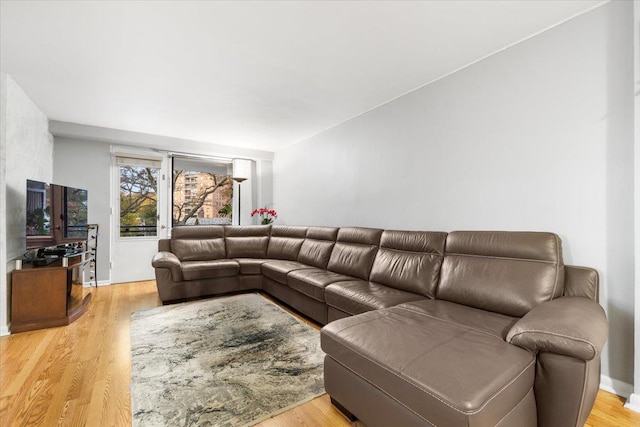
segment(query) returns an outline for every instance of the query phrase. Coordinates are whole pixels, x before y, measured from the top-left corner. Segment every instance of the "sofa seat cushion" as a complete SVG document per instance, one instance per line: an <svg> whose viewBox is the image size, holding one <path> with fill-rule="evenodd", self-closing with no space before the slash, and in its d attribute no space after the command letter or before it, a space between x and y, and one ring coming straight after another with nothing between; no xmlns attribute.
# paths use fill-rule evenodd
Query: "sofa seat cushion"
<svg viewBox="0 0 640 427"><path fill-rule="evenodd" d="M383 285L372 282L361 280L352 280L348 281L339 282L328 285L325 290L325 298L328 305L336 308L342 311L353 315L373 310L394 306L403 303L413 301L422 300L426 298L425 296L412 293L396 289Z"/></svg>
<svg viewBox="0 0 640 427"><path fill-rule="evenodd" d="M330 284L341 281L350 281L356 279L353 277L333 272L319 268L307 268L290 272L287 277L287 283L291 288L296 290L307 296L321 302L325 302L325 288Z"/></svg>
<svg viewBox="0 0 640 427"><path fill-rule="evenodd" d="M262 274L261 268L262 264L271 260L260 258L236 258L235 261L237 261L240 267L240 275L258 275Z"/></svg>
<svg viewBox="0 0 640 427"><path fill-rule="evenodd" d="M313 268L307 265L296 261L280 260L270 260L262 264L261 269L263 275L281 284L287 284L287 274L292 271L309 268Z"/></svg>
<svg viewBox="0 0 640 427"><path fill-rule="evenodd" d="M233 276L239 274L239 265L236 261L223 259L224 260L196 261L182 262L182 273L185 280L194 280L212 278Z"/></svg>
<svg viewBox="0 0 640 427"><path fill-rule="evenodd" d="M501 314L487 311L442 300L422 300L398 305L408 310L425 316L489 334L505 340L509 331L519 319Z"/></svg>
<svg viewBox="0 0 640 427"><path fill-rule="evenodd" d="M333 321L322 329L321 342L323 351L332 359L391 398L399 402L432 425L445 426L495 426L529 394L533 387L535 374L535 354L512 345L495 336L401 307L393 307ZM530 407L528 417L536 419L535 407Z"/></svg>

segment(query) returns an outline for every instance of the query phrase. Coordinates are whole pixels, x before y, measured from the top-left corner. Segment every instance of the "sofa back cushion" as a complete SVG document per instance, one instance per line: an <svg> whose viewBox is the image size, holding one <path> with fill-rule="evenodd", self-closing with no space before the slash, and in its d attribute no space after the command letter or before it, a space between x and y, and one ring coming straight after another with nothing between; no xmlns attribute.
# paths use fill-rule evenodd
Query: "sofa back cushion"
<svg viewBox="0 0 640 427"><path fill-rule="evenodd" d="M171 229L171 251L182 261L201 261L221 259L226 257L224 233L224 227L220 226L178 226Z"/></svg>
<svg viewBox="0 0 640 427"><path fill-rule="evenodd" d="M440 280L436 294L437 298L512 316L521 317L537 305L563 294L564 270L560 237L552 233L526 232L504 232L460 231L449 233L446 240L445 253Z"/></svg>
<svg viewBox="0 0 640 427"><path fill-rule="evenodd" d="M273 259L292 260L296 260L306 235L307 227L283 226L273 225L267 251L267 258Z"/></svg>
<svg viewBox="0 0 640 427"><path fill-rule="evenodd" d="M264 226L225 226L225 237L227 253L227 258L266 258L267 250L271 228L271 224Z"/></svg>
<svg viewBox="0 0 640 427"><path fill-rule="evenodd" d="M159 239L158 242L158 251L162 251L171 252L171 239Z"/></svg>
<svg viewBox="0 0 640 427"><path fill-rule="evenodd" d="M326 269L333 248L337 237L338 228L328 227L308 227L306 238L304 241L299 252L298 261L308 265L314 266L319 268Z"/></svg>
<svg viewBox="0 0 640 427"><path fill-rule="evenodd" d="M386 230L382 233L380 246L374 261L369 280L378 283L394 288L434 298L438 282L443 259L447 232L397 231Z"/></svg>
<svg viewBox="0 0 640 427"><path fill-rule="evenodd" d="M336 243L333 248L330 258L327 265L327 269L334 272L368 280L371 269L380 241L383 230L370 228L350 227L339 229Z"/></svg>
<svg viewBox="0 0 640 427"><path fill-rule="evenodd" d="M572 266L565 265L565 269L564 296L582 296L593 300L599 303L599 276L596 270L588 267Z"/></svg>

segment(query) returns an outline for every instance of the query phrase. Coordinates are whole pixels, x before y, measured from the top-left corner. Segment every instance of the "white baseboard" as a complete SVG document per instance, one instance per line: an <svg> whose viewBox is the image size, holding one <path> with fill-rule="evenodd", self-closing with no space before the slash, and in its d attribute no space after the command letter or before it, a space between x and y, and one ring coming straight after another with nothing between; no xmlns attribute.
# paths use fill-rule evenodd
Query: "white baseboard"
<svg viewBox="0 0 640 427"><path fill-rule="evenodd" d="M600 384L600 389L604 390L622 397L627 398L633 393L633 387L632 385L619 380L613 379L602 374Z"/></svg>
<svg viewBox="0 0 640 427"><path fill-rule="evenodd" d="M630 410L640 413L640 394L632 393L625 404L624 407Z"/></svg>
<svg viewBox="0 0 640 427"><path fill-rule="evenodd" d="M97 286L106 286L111 285L111 284L110 280L102 280L97 282ZM95 287L95 281L91 281L89 282L85 282L83 283L83 287Z"/></svg>
<svg viewBox="0 0 640 427"><path fill-rule="evenodd" d="M10 335L10 325L0 325L0 336L6 336Z"/></svg>

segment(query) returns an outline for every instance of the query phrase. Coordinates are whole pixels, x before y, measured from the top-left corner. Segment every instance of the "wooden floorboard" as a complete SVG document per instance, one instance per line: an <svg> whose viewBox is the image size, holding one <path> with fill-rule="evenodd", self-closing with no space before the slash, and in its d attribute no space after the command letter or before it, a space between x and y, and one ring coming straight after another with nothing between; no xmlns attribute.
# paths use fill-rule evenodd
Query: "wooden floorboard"
<svg viewBox="0 0 640 427"><path fill-rule="evenodd" d="M122 284L88 289L93 295L88 312L70 326L21 333L0 338L0 426L131 426L130 396L129 391L131 370L130 353L130 316L132 312L161 305L153 281ZM352 426L330 403L328 396L324 395L296 408L290 410L260 424L265 427L314 426ZM624 409L622 398L600 390L595 406L587 423L589 427L610 427L640 426L640 414Z"/></svg>

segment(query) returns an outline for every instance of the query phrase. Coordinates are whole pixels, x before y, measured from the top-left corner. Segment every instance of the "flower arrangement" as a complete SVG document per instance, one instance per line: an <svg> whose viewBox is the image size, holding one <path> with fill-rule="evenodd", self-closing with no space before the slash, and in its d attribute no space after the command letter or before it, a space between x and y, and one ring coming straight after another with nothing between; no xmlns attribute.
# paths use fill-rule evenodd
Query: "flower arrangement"
<svg viewBox="0 0 640 427"><path fill-rule="evenodd" d="M254 209L251 213L251 217L252 217L257 214L258 215L262 218L260 223L264 225L271 224L275 218L277 218L277 213L276 211L272 209L267 209L266 207L262 207L264 208Z"/></svg>

